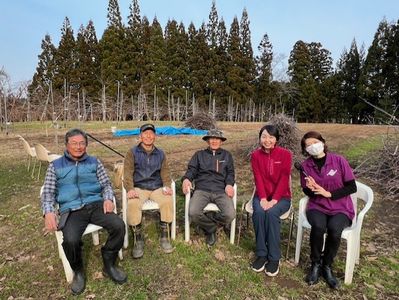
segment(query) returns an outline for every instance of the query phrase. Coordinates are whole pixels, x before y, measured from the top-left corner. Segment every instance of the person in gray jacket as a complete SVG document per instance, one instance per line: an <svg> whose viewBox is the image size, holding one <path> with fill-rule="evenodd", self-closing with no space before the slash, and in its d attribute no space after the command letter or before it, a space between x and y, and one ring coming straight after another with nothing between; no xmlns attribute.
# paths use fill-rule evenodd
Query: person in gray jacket
<svg viewBox="0 0 399 300"><path fill-rule="evenodd" d="M188 164L188 168L183 178L182 190L184 194L189 193L193 186L193 181L195 184L195 190L190 202L189 211L190 220L204 231L207 245L212 246L216 243L216 230L218 224L226 225L230 224L235 217L235 211L232 199L234 192L235 175L233 158L230 152L221 148L222 143L226 140L222 131L215 129L211 129L202 139L207 142L208 147L195 153ZM216 213L202 211L208 203L215 203L218 207L220 211Z"/></svg>

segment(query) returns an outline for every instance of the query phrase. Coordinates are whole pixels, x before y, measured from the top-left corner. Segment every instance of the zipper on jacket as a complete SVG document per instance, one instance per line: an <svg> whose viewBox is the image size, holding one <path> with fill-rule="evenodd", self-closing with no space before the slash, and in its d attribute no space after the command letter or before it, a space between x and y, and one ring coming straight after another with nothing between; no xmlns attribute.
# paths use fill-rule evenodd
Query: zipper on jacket
<svg viewBox="0 0 399 300"><path fill-rule="evenodd" d="M80 189L79 187L79 183L78 168L79 163L77 160L75 164L76 168L76 185L78 190L80 202L81 202L81 206L79 207L82 207L84 205L83 202Z"/></svg>

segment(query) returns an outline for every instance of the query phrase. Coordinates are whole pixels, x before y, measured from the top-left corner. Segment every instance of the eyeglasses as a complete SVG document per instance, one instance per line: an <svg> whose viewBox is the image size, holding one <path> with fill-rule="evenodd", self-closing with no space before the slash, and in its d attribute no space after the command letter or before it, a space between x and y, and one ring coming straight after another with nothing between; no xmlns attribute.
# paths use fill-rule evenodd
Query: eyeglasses
<svg viewBox="0 0 399 300"><path fill-rule="evenodd" d="M73 147L75 148L79 146L80 147L84 147L86 146L86 142L69 142L68 144Z"/></svg>

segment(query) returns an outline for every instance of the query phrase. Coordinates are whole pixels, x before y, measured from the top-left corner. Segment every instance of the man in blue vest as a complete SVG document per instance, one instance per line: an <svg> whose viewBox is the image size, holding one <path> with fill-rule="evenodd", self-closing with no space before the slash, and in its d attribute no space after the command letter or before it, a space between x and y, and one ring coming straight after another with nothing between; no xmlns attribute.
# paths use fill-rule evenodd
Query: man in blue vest
<svg viewBox="0 0 399 300"><path fill-rule="evenodd" d="M133 258L141 258L144 253L144 236L141 223L142 219L142 206L145 200L150 199L158 203L160 210L160 245L163 252L170 253L174 250L169 240L170 225L173 219L173 206L172 191L170 187L171 179L165 153L154 145L156 136L155 134L156 130L154 124L145 124L140 127L140 143L128 150L124 162L124 186L127 191L128 204L127 211L127 223L131 226L134 238L134 243L132 252Z"/></svg>
<svg viewBox="0 0 399 300"><path fill-rule="evenodd" d="M86 153L87 143L87 136L81 129L72 129L65 134L66 149L63 156L50 163L46 175L41 200L46 229L50 231L63 230L63 241L62 245L66 256L74 273L71 289L73 294L81 294L85 288L85 277L82 256L82 236L89 223L101 226L107 230L109 238L101 250L104 265L103 274L119 284L126 282L127 278L126 274L115 266L118 253L123 244L125 229L123 221L114 213L113 192L110 180L103 165L96 157L90 156ZM60 217L57 222L55 204L58 204Z"/></svg>

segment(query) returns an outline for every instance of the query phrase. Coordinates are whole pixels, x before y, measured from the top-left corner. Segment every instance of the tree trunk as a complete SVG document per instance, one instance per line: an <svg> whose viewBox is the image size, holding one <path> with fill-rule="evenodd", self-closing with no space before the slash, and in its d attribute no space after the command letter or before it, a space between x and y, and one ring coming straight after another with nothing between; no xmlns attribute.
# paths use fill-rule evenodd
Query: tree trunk
<svg viewBox="0 0 399 300"><path fill-rule="evenodd" d="M106 122L106 96L105 85L103 85L102 94L102 122Z"/></svg>

